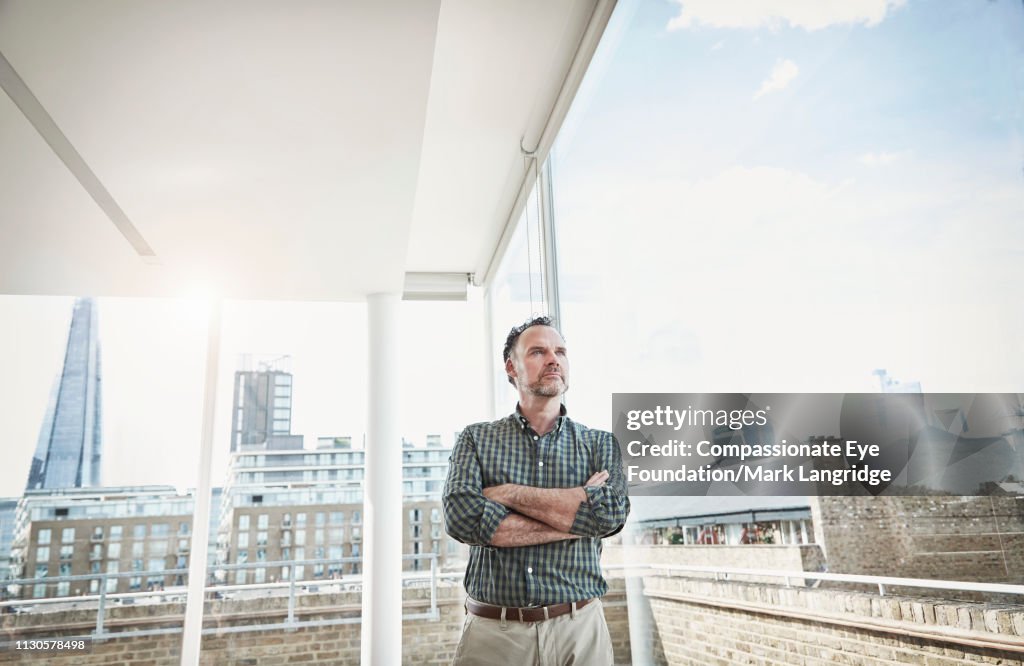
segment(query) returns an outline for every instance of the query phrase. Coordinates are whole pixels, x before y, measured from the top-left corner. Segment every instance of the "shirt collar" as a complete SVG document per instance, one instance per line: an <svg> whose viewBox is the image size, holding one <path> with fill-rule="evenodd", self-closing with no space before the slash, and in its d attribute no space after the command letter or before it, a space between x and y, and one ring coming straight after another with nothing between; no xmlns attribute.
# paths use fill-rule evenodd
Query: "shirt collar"
<svg viewBox="0 0 1024 666"><path fill-rule="evenodd" d="M532 429L527 419L522 413L519 403L517 402L513 416L523 430ZM567 416L567 410L564 404L560 404L559 416L555 427L552 432L556 434L559 432Z"/></svg>

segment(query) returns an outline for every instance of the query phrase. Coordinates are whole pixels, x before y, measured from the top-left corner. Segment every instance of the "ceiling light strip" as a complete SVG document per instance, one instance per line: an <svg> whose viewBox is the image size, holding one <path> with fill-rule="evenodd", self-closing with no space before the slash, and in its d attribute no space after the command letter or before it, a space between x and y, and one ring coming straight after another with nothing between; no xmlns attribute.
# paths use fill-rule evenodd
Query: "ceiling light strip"
<svg viewBox="0 0 1024 666"><path fill-rule="evenodd" d="M0 85L32 125L130 244L139 256L148 261L155 260L156 254L51 117L1 51L0 53Z"/></svg>

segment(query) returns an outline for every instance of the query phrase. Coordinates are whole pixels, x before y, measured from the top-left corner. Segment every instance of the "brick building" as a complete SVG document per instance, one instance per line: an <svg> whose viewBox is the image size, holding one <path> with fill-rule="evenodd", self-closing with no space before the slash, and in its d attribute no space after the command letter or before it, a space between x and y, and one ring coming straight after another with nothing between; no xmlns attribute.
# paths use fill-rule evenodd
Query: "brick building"
<svg viewBox="0 0 1024 666"><path fill-rule="evenodd" d="M362 556L364 449L353 449L351 437L321 437L315 449L248 449L232 454L225 486L218 531L216 563L223 564L357 558ZM465 548L444 533L440 501L450 449L442 447L439 436L428 436L425 448L403 441L403 553L410 555L436 554L441 569L459 568L466 559ZM290 573L287 564L270 567L217 572L217 580L238 584L288 579ZM360 562L328 562L311 565L296 565L296 579L330 577L361 573ZM429 569L428 559L406 559L405 570Z"/></svg>
<svg viewBox="0 0 1024 666"><path fill-rule="evenodd" d="M30 585L8 585L5 593L22 598L38 598L99 593L100 578L86 581L48 581L44 579L93 574L112 574L132 572L131 576L107 579L106 592L140 591L151 586L170 586L182 583L181 576L160 574L164 570L187 568L191 540L194 499L191 494L180 494L171 486L142 486L136 487L86 488L27 491L18 504L11 556L11 579L34 578L39 580Z"/></svg>

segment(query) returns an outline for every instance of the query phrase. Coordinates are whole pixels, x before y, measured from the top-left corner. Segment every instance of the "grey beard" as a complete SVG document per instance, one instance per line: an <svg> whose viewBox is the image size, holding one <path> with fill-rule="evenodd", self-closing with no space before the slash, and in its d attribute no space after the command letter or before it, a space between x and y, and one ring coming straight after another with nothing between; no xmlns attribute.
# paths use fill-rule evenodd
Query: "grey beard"
<svg viewBox="0 0 1024 666"><path fill-rule="evenodd" d="M568 385L561 379L556 382L547 383L540 381L534 383L527 386L528 391L535 396L544 397L556 397L562 394L568 390Z"/></svg>

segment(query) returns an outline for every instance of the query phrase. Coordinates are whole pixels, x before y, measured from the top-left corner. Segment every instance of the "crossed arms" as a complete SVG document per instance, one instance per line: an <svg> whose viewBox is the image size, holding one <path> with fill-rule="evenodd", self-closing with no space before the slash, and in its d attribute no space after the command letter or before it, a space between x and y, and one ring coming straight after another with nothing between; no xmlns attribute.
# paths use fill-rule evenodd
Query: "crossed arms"
<svg viewBox="0 0 1024 666"><path fill-rule="evenodd" d="M482 489L483 496L502 505L513 511L502 520L490 541L490 545L501 547L525 546L583 537L569 532L581 505L588 500L585 487L602 487L610 474L605 470L596 473L581 487L559 489L534 487L508 483Z"/></svg>
<svg viewBox="0 0 1024 666"><path fill-rule="evenodd" d="M501 547L526 546L584 537L604 537L617 532L625 521L629 508L621 466L619 447L608 433L599 433L604 439L595 443L595 463L604 468L593 474L583 486L568 488L540 488L509 483L483 488L481 465L471 433L466 429L452 453L444 495L444 509L447 532L454 538L468 544Z"/></svg>

